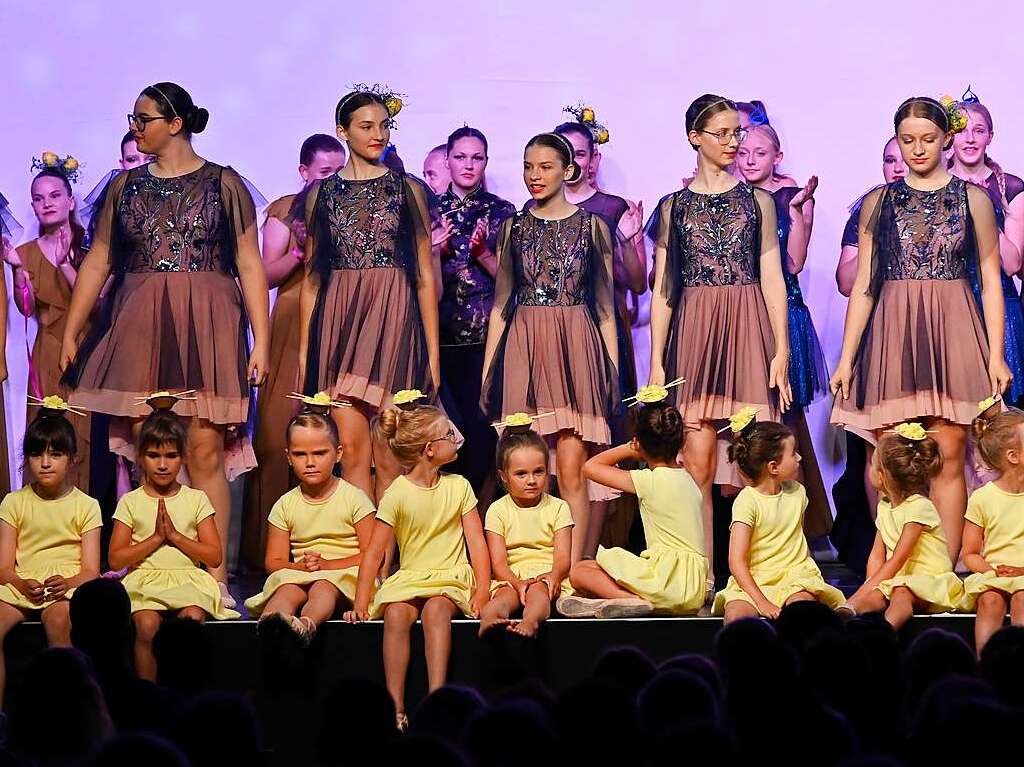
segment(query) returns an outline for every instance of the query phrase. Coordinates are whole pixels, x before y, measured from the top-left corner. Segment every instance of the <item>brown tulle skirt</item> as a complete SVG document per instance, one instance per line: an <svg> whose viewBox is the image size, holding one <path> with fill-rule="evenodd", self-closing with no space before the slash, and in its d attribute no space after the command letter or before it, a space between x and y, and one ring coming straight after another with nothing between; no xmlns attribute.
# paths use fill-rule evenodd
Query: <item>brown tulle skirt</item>
<svg viewBox="0 0 1024 767"><path fill-rule="evenodd" d="M536 420L535 429L543 435L553 435L568 429L590 444L603 445L610 444L607 397L612 385L609 379L601 338L586 305L549 307L521 306L516 309L506 335L501 366L502 417L518 412L554 414Z"/></svg>
<svg viewBox="0 0 1024 767"><path fill-rule="evenodd" d="M683 290L674 315L664 362L666 382L682 377L686 382L670 390L689 430L699 429L704 422L721 429L732 414L744 407L751 406L758 409L758 420L780 420L776 393L769 387L769 369L775 350L774 338L760 284L688 287ZM730 434L723 431L718 438L718 457L715 483L743 486L739 472L726 460Z"/></svg>
<svg viewBox="0 0 1024 767"><path fill-rule="evenodd" d="M321 321L310 325L310 348L318 363L316 389L327 391L334 397L359 400L375 408L382 407L397 390L419 389L429 394L433 392L427 349L417 302L406 271L396 268L374 268L365 270L333 270L326 284Z"/></svg>
<svg viewBox="0 0 1024 767"><path fill-rule="evenodd" d="M836 401L831 421L874 441L872 432L904 421L930 417L939 417L958 424L969 424L977 414L977 403L992 393L987 371L989 348L984 325L967 280L894 280L884 282L854 365L850 399Z"/></svg>
<svg viewBox="0 0 1024 767"><path fill-rule="evenodd" d="M201 418L216 424L238 424L246 422L250 393L247 381L246 324L239 290L234 278L218 271L184 273L128 273L114 299L111 324L84 363L78 387L71 395L72 404L111 415L135 418L146 416L151 408L138 398L159 390L195 390L195 400L181 400L174 408L180 416Z"/></svg>

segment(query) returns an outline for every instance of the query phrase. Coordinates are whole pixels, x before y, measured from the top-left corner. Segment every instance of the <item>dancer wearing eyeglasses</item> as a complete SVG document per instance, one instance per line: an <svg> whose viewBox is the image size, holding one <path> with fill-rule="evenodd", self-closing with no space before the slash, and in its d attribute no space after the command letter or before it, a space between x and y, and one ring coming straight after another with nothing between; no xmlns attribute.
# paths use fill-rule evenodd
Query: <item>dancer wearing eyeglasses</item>
<svg viewBox="0 0 1024 767"><path fill-rule="evenodd" d="M221 545L226 548L230 517L228 476L254 466L251 450L226 453L230 431L247 422L251 384L261 384L266 377L268 360L268 291L258 246L254 198L237 172L196 155L190 136L205 129L209 116L180 85L164 82L143 89L129 118L140 150L157 158L151 163L119 174L109 184L95 224L92 246L78 273L60 351L66 382L73 387L72 404L129 420L137 427L149 409L143 398L154 391L192 391L175 405L175 412L188 419L187 465L192 486L205 492L214 507ZM80 347L79 337L109 275L115 278L102 313ZM219 582L226 605L235 602L227 592L223 556L210 571ZM246 350L250 322L254 338L253 351Z"/></svg>
<svg viewBox="0 0 1024 767"><path fill-rule="evenodd" d="M672 403L680 409L686 428L683 450L684 464L701 489L706 549L713 574L712 484L743 485L738 472L726 461L727 440L719 436L724 422L735 412L747 406L758 411L760 420L778 420L791 401L788 373L789 348L786 291L782 271L774 201L769 194L738 180L728 171L746 134L740 126L736 104L723 97L706 93L688 107L685 122L688 140L698 157L698 172L688 187L664 198L647 227L656 244L651 323L652 337L651 384L685 380L671 391Z"/></svg>

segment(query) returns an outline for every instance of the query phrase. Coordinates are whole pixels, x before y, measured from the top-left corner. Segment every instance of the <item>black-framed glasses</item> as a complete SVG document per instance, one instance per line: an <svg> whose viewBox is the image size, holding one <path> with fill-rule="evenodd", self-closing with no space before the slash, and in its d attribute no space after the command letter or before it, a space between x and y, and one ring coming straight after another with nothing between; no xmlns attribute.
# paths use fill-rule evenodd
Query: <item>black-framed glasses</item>
<svg viewBox="0 0 1024 767"><path fill-rule="evenodd" d="M741 144L749 132L741 127L733 131L729 131L725 130L717 132L713 132L705 130L701 130L701 132L715 137L721 146L727 146L734 137Z"/></svg>
<svg viewBox="0 0 1024 767"><path fill-rule="evenodd" d="M168 120L173 119L160 116L156 116L136 115L130 112L127 116L128 124L130 130L137 130L144 133L147 125L151 122L159 120Z"/></svg>

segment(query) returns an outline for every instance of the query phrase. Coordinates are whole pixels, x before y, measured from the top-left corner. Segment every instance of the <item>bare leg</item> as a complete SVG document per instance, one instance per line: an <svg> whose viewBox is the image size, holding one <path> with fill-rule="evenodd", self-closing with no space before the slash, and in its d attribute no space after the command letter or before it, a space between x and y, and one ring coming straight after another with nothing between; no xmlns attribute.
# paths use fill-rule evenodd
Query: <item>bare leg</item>
<svg viewBox="0 0 1024 767"><path fill-rule="evenodd" d="M155 683L157 675L156 661L153 651L153 640L161 625L162 617L159 612L152 610L144 610L133 613L132 617L136 635L134 649L134 657L136 673L141 678Z"/></svg>
<svg viewBox="0 0 1024 767"><path fill-rule="evenodd" d="M265 606L261 617L276 614L282 615L286 618L296 615L301 607L307 602L308 596L305 588L296 584L284 584L277 589Z"/></svg>
<svg viewBox="0 0 1024 767"><path fill-rule="evenodd" d="M1011 596L1010 605L1010 615L1011 625L1016 626L1024 626L1024 591L1018 591Z"/></svg>
<svg viewBox="0 0 1024 767"><path fill-rule="evenodd" d="M590 505L587 488L586 480L583 474L583 466L588 456L586 447L582 439L570 431L566 430L559 433L556 446L556 461L559 493L569 506L575 524L572 535L571 558L572 563L580 561L590 518Z"/></svg>
<svg viewBox="0 0 1024 767"><path fill-rule="evenodd" d="M319 580L310 585L308 593L308 600L300 613L302 617L311 619L314 623L318 627L331 618L334 614L342 597L341 593L331 582L324 580Z"/></svg>
<svg viewBox="0 0 1024 767"><path fill-rule="evenodd" d="M358 403L350 407L332 408L332 415L338 427L343 451L342 461L343 475L346 481L364 491L370 499L374 498L371 474L371 440L369 419L364 407Z"/></svg>
<svg viewBox="0 0 1024 767"><path fill-rule="evenodd" d="M637 595L623 588L617 583L593 560L583 560L574 565L570 573L570 582L576 591L587 597L607 599L616 598L636 598Z"/></svg>
<svg viewBox="0 0 1024 767"><path fill-rule="evenodd" d="M428 690L432 692L445 684L451 647L451 621L458 609L454 603L445 597L431 597L425 604L422 611L422 620L425 644L425 650L428 678Z"/></svg>
<svg viewBox="0 0 1024 767"><path fill-rule="evenodd" d="M521 606L518 594L515 589L508 585L501 586L484 607L481 613L479 636L483 636L498 625L507 625L510 617Z"/></svg>
<svg viewBox="0 0 1024 767"><path fill-rule="evenodd" d="M915 599L914 594L908 588L901 586L894 588L891 594L889 606L885 611L885 618L896 631L901 628L913 617Z"/></svg>
<svg viewBox="0 0 1024 767"><path fill-rule="evenodd" d="M959 560L967 499L967 492L965 474L965 457L967 434L965 427L936 418L929 426L938 443L943 460L943 465L939 474L931 481L930 496L939 513L946 538L951 562L955 564Z"/></svg>
<svg viewBox="0 0 1024 767"><path fill-rule="evenodd" d="M712 490L717 464L717 433L710 423L703 423L697 430L687 430L683 447L683 463L701 491L702 497L702 512L709 579L713 577L714 571L713 508Z"/></svg>
<svg viewBox="0 0 1024 767"><path fill-rule="evenodd" d="M789 605L798 602L815 601L814 595L804 590L792 595L785 601L785 605Z"/></svg>
<svg viewBox="0 0 1024 767"><path fill-rule="evenodd" d="M509 631L528 638L535 637L541 623L551 616L551 600L547 585L543 583L538 582L530 585L527 591L527 601L524 608L522 620L509 624Z"/></svg>
<svg viewBox="0 0 1024 767"><path fill-rule="evenodd" d="M194 417L189 423L187 451L187 466L192 486L206 493L215 511L215 520L222 548L222 562L217 568L210 568L210 573L221 583L227 583L227 556L230 528L231 504L229 487L224 469L224 453L225 427Z"/></svg>
<svg viewBox="0 0 1024 767"><path fill-rule="evenodd" d="M410 629L417 619L420 611L417 605L407 602L389 603L384 609L383 661L387 688L395 705L396 714L405 714L404 697L405 684L410 654Z"/></svg>
<svg viewBox="0 0 1024 767"><path fill-rule="evenodd" d="M758 618L760 615L756 607L743 600L734 600L726 603L724 610L724 622L726 625L735 621L752 618Z"/></svg>
<svg viewBox="0 0 1024 767"><path fill-rule="evenodd" d="M610 501L595 501L590 504L590 517L583 542L582 557L594 557L602 537L606 521L611 505Z"/></svg>
<svg viewBox="0 0 1024 767"><path fill-rule="evenodd" d="M1004 593L997 591L991 590L983 593L979 596L976 607L975 631L976 651L979 656L992 635L996 633L1002 626L1008 609L1008 601Z"/></svg>
<svg viewBox="0 0 1024 767"><path fill-rule="evenodd" d="M872 462L875 449L874 445L870 443L866 443L866 460L864 474L864 482L866 495L868 500L869 512L872 522L876 519L878 503L878 494L871 481L870 476Z"/></svg>
<svg viewBox="0 0 1024 767"><path fill-rule="evenodd" d="M883 611L889 606L889 602L882 593L877 589L873 589L869 592L859 596L855 596L850 599L849 603L858 614Z"/></svg>
<svg viewBox="0 0 1024 767"><path fill-rule="evenodd" d="M5 602L0 602L0 707L3 703L3 697L6 681L6 669L5 658L3 650L3 643L7 635L14 627L25 619L25 615L23 611L16 607Z"/></svg>
<svg viewBox="0 0 1024 767"><path fill-rule="evenodd" d="M186 619L193 620L199 623L205 623L207 616L206 612L197 606L189 606L179 610L176 616L180 619Z"/></svg>
<svg viewBox="0 0 1024 767"><path fill-rule="evenodd" d="M797 449L801 456L800 471L800 480L806 490L808 498L808 506L805 514L804 529L808 538L815 539L828 534L832 525L831 509L803 408L794 407L783 416L783 422L794 432L797 442Z"/></svg>
<svg viewBox="0 0 1024 767"><path fill-rule="evenodd" d="M375 496L371 496L378 503L386 490L402 472L401 466L387 444L374 435L371 439L372 452L375 471L374 486Z"/></svg>
<svg viewBox="0 0 1024 767"><path fill-rule="evenodd" d="M70 633L71 627L69 608L69 601L61 598L41 611L41 621L43 625L49 647L71 647Z"/></svg>

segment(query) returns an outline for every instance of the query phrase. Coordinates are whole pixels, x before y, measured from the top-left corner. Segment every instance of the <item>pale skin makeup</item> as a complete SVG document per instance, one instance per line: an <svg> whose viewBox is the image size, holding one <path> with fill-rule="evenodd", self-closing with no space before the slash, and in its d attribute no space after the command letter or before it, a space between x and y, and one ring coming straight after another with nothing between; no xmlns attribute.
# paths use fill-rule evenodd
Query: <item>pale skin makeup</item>
<svg viewBox="0 0 1024 767"><path fill-rule="evenodd" d="M999 235L991 202L983 190L968 186L967 195L977 241L983 315L989 343L988 375L992 395L1000 395L1008 386L1012 377L1004 358L1004 301L1000 278ZM951 559L955 562L960 551L967 497L967 490L964 472L967 431L966 426L938 418L922 417L921 421L938 442L943 459L942 470L932 481L930 495L941 517ZM857 264L858 270L848 303L841 356L829 384L834 396L849 400L853 378L853 367L860 344L874 305L874 297L870 291L873 243L873 235L869 222L882 191L877 189L865 198L861 211ZM943 149L953 138L941 127L925 117L908 117L899 124L896 139L909 171L904 183L919 191L936 191L945 187L951 178L943 163ZM875 437L879 437L884 429L877 429Z"/></svg>
<svg viewBox="0 0 1024 767"><path fill-rule="evenodd" d="M351 407L334 408L333 415L338 426L346 458L345 479L365 492L372 499L377 501L401 470L386 446L374 444L370 430L370 409L363 403L354 400ZM367 180L377 178L390 172L381 160L390 139L391 118L383 104L372 103L354 110L347 125L336 126L337 136L348 146L348 159L337 175L346 180ZM417 295L431 377L435 391L440 388L439 333L438 308L440 265L436 262L429 237L417 237L416 241ZM300 381L305 379L310 321L320 284L320 275L311 265L316 246L314 234L308 232L306 242L306 276L300 296ZM424 223L430 219L425 200L415 199L420 218ZM312 199L318 193L315 189L310 194ZM372 465L377 471L371 474Z"/></svg>
<svg viewBox="0 0 1024 767"><path fill-rule="evenodd" d="M481 613L480 636L499 626L505 626L510 632L529 638L535 637L541 623L551 616L551 602L559 595L562 581L568 576L572 537L572 527L556 530L552 542L552 570L529 579L519 579L509 566L509 555L505 537L495 532L485 531L491 561L492 577L505 583L494 594ZM518 509L527 514L538 505L546 493L549 475L548 454L528 445L508 452L505 466L498 470L501 481ZM515 620L510 617L518 610L522 610L521 619Z"/></svg>
<svg viewBox="0 0 1024 767"><path fill-rule="evenodd" d="M763 223L760 260L760 287L768 314L775 345L775 353L769 364L768 385L778 392L780 409L785 413L791 400L788 372L789 345L786 294L775 224L776 215L773 201L757 197ZM730 173L740 146L739 114L731 109L712 114L701 130L689 131L688 142L697 149L698 170L688 188L697 194L720 194L730 191L740 182ZM717 429L712 422L703 422L697 428L688 431L683 450L684 464L702 492L705 541L710 573L714 565L712 487L717 465ZM655 249L655 276L651 304L651 361L649 383L664 385L665 381L664 354L667 347L672 311L664 292L667 252L663 246Z"/></svg>
<svg viewBox="0 0 1024 767"><path fill-rule="evenodd" d="M342 457L342 449L328 429L297 425L290 430L286 458L300 485L304 497L315 502L327 500L335 493L341 480L334 476L333 470ZM347 604L345 597L329 580L319 580L309 584L284 584L276 590L264 609L263 616L276 613L286 617L298 615L309 631L314 631L332 616L341 605ZM368 515L354 524L360 553L341 559L328 559L315 552L308 552L293 560L290 532L269 524L265 556L265 568L268 574L284 569L312 572L359 567L363 552L369 545L374 523L374 515Z"/></svg>
<svg viewBox="0 0 1024 767"><path fill-rule="evenodd" d="M167 509L165 501L177 495L181 487L176 478L182 467L184 455L180 447L173 443L147 445L141 452L139 461L144 477L143 489L146 495L157 500L157 517L154 532L147 538L137 543L132 543L132 528L115 519L108 552L109 563L112 569L133 568L163 546L171 546L178 549L193 561L210 569L220 566L222 562L222 545L214 517L207 517L198 523L196 540L178 531ZM156 682L156 662L151 645L163 619L169 612L142 610L131 614L136 631L134 654L136 671L141 678ZM189 606L173 612L179 617L204 622L207 616L204 610L197 606Z"/></svg>
<svg viewBox="0 0 1024 767"><path fill-rule="evenodd" d="M2 646L3 640L13 627L36 614L41 621L50 647L71 647L70 630L69 601L66 597L67 592L100 575L100 540L101 532L99 528L86 532L81 539L81 565L78 573L70 577L54 575L41 582L20 577L16 570L16 557L20 531L5 521L0 521L0 584L9 585L25 596L29 601L39 606L39 610L25 610L0 601L0 703L2 703L6 675ZM44 502L63 498L74 490L69 475L74 456L48 447L41 454L27 456L26 461L29 475L35 478L32 484L33 492Z"/></svg>
<svg viewBox="0 0 1024 767"><path fill-rule="evenodd" d="M754 604L741 600L727 602L724 609L724 621L728 623L747 618L762 617L772 620L778 618L783 606L800 601L814 601L814 595L806 591L801 591L789 597L783 605L776 605L765 596L751 574L749 566L749 553L754 528L744 522L734 522L730 528L729 553L729 569L735 581ZM789 435L782 441L779 459L767 461L759 477L753 479L751 487L761 495L772 497L781 494L785 482L795 480L798 476L801 458L796 449L796 439Z"/></svg>
<svg viewBox="0 0 1024 767"><path fill-rule="evenodd" d="M1024 591L1018 591L1011 594L992 589L980 594L976 606L975 632L976 650L979 656L992 635L1002 628L1007 611L1010 615L1011 626L1024 626ZM973 522L965 520L962 557L964 565L973 573L995 572L995 576L1009 578L1024 576L1024 563L992 565L985 557L985 529ZM1024 496L1024 423L1017 426L1015 440L1005 447L994 484L1001 490L1007 493Z"/></svg>
<svg viewBox="0 0 1024 767"><path fill-rule="evenodd" d="M399 716L405 714L404 695L410 651L410 630L418 618L422 621L429 688L431 692L445 684L451 647L451 621L458 613L458 607L449 598L439 595L405 602L389 603L384 610L384 635L383 658L387 688ZM404 476L416 486L427 488L436 486L441 477L441 468L455 460L457 452L453 427L447 419L439 416L424 436L424 443L418 459ZM353 609L344 614L345 622L363 622L369 619L369 609L374 583L385 556L396 543L395 531L391 526L375 519L370 543L360 564L356 597ZM472 617L478 617L488 601L491 571L487 545L480 516L475 508L462 516L462 528L476 584L470 605Z"/></svg>
<svg viewBox="0 0 1024 767"><path fill-rule="evenodd" d="M155 157L148 172L156 178L175 178L200 170L207 162L194 151L188 136L183 133L184 123L178 116L169 119L162 116L156 102L147 96L140 95L132 108L135 119L133 131L139 150ZM253 346L247 364L247 378L255 386L261 385L266 378L269 361L269 295L255 227L237 236L235 264L243 301L253 337ZM188 461L190 478L193 486L205 492L216 512L216 523L222 544L226 547L230 525L231 507L230 491L224 471L224 458L226 426L196 417L190 420L188 436ZM77 356L79 342L90 315L112 270L112 261L108 243L98 237L81 265L72 295L60 356L60 367L63 372ZM222 585L227 583L227 571L222 562L226 553L225 548L218 564L210 568L211 573ZM142 118L155 118L146 123Z"/></svg>
<svg viewBox="0 0 1024 767"><path fill-rule="evenodd" d="M305 259L305 249L298 246L292 248L293 230L284 221L269 216L263 226L262 257L269 289L280 288L291 276L304 267ZM345 163L345 152L329 151L317 151L309 165L299 165L298 170L304 185L316 180L326 178L339 170ZM293 222L293 227L301 227L304 235L305 225L302 220Z"/></svg>

